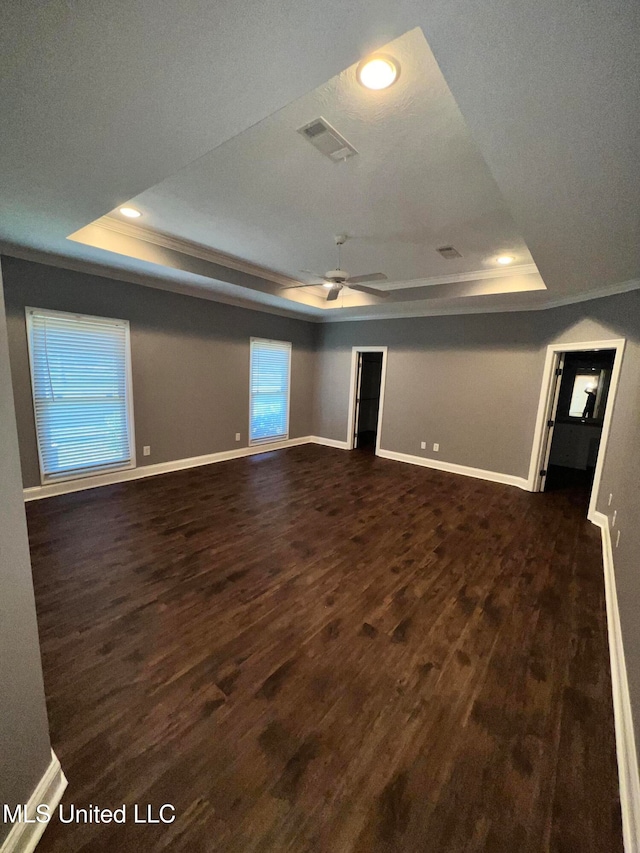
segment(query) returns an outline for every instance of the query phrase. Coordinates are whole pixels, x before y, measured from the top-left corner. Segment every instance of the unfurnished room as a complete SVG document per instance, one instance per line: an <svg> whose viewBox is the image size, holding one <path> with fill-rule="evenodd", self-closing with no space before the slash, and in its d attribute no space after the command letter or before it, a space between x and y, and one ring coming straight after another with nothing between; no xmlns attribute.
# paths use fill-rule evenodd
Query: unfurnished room
<svg viewBox="0 0 640 853"><path fill-rule="evenodd" d="M0 33L0 853L640 853L640 6L627 0L596 4L552 0L285 2L3 0Z"/></svg>

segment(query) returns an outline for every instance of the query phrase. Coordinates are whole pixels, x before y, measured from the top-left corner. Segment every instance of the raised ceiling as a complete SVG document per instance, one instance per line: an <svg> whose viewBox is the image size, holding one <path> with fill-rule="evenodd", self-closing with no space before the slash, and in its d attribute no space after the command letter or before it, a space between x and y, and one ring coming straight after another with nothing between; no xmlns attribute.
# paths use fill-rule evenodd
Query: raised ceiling
<svg viewBox="0 0 640 853"><path fill-rule="evenodd" d="M332 233L348 232L342 265L354 273L383 270L392 282L430 279L430 287L396 288L384 303L360 296L340 310L340 318L443 312L534 308L635 286L640 275L638 247L638 102L638 10L620 0L600 6L502 0L480 5L469 2L355 2L212 4L201 2L111 2L98 4L55 2L13 7L2 26L4 155L0 162L4 204L0 232L7 251L77 266L88 261L119 277L229 300L259 302L268 309L337 318L322 307L321 295L278 295L282 285L250 268L234 276L224 275L221 257L177 260L182 250L147 242L146 250L123 254L121 245L76 243L65 238L132 198L145 207L145 226L293 277L301 267L323 270L334 265ZM419 59L420 83L405 71L389 92L397 104L392 113L355 98L364 94L351 86L349 66L392 39L404 62ZM340 165L323 160L294 130L317 115L317 107L354 145L360 154ZM469 272L488 269L496 251L508 251L524 264L536 263L548 290L526 290L536 274L526 265L512 288L505 278L469 280ZM446 263L432 249L445 241L462 250L462 260ZM345 183L350 187L339 207L328 203ZM146 242L131 234L118 236L131 244ZM392 159L396 146L410 156ZM442 279L460 273L461 283ZM410 109L421 98L426 109ZM434 60L418 27L426 33Z"/></svg>
<svg viewBox="0 0 640 853"><path fill-rule="evenodd" d="M123 220L117 211L72 238L140 257L148 257L149 241L180 251L178 266L194 252L203 260L211 250L250 264L258 279L274 280L273 292L302 310L305 305L352 316L371 309L388 311L419 310L432 299L464 300L470 294L544 289L542 279L497 187L470 134L420 29L415 29L382 47L403 69L398 82L386 91L371 92L357 82L355 65L220 146L127 203L141 213L142 227ZM337 234L348 235L342 250L342 266L354 274L383 271L388 280L371 285L386 302L344 288L336 301L326 301L321 284L314 291L297 289L295 281L319 281L305 269L322 273L338 264L334 239ZM298 131L320 117L338 131L357 153L337 162L322 154ZM437 249L453 244L461 256L446 261ZM497 264L497 256L514 258L508 270ZM126 235L126 240L114 241L114 232ZM262 290L261 281L254 282L254 290Z"/></svg>

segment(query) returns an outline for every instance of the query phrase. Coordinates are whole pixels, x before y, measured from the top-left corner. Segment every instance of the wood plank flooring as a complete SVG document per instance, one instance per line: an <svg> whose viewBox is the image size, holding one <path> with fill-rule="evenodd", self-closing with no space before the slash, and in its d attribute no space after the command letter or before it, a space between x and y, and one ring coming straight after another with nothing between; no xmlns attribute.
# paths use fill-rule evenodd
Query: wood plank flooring
<svg viewBox="0 0 640 853"><path fill-rule="evenodd" d="M69 779L64 808L171 803L178 817L171 825L50 824L41 842L40 853L92 851L224 851L228 853L538 853L619 853L622 848L599 532L587 522L580 492L533 495L505 486L410 466L363 454L306 446L28 504L28 516L46 689L54 748Z"/></svg>

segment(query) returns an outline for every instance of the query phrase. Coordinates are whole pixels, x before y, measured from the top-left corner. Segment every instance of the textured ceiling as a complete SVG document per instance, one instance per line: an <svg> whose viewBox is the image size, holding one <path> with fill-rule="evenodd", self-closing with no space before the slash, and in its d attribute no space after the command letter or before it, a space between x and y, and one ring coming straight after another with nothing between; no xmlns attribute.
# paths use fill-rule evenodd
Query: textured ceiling
<svg viewBox="0 0 640 853"><path fill-rule="evenodd" d="M433 294L422 306L412 301L411 313L527 308L603 293L640 278L639 232L640 68L637 48L640 6L619 0L607 4L517 0L446 0L350 1L320 0L312 5L280 2L211 3L200 0L88 0L82 3L59 1L8 5L0 32L2 80L2 134L0 235L6 251L70 264L99 263L105 273L228 299L253 300L252 289L218 278L69 241L66 236L173 175L320 86L367 53L417 26L422 28L467 127L515 226L513 234L527 245L549 291L478 294L453 299ZM327 266L319 245L301 266ZM288 305L283 299L268 293L258 297L278 310ZM344 316L364 316L360 307L344 308ZM371 316L398 308L365 307ZM399 257L405 275L415 259ZM430 237L438 231L439 222L428 222ZM316 306L300 306L300 311L319 314ZM363 228L359 240L377 236Z"/></svg>
<svg viewBox="0 0 640 853"><path fill-rule="evenodd" d="M395 283L496 267L496 255L509 254L519 264L531 264L531 256L481 155L477 149L421 31L417 28L382 48L400 62L401 74L396 84L385 92L370 92L358 84L354 66L219 147L131 201L144 215L144 226L231 254L296 278L303 268L323 272L337 263L333 234L350 235L342 251L343 266L354 274L381 270ZM357 155L337 164L324 156L295 131L321 115L357 149ZM453 244L463 256L448 262L437 253L437 247Z"/></svg>

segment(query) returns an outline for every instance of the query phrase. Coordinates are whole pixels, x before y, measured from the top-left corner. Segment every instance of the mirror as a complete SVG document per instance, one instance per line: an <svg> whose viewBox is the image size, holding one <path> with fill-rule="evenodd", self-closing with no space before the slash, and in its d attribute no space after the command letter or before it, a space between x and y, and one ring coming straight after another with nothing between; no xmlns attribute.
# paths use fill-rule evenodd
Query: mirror
<svg viewBox="0 0 640 853"><path fill-rule="evenodd" d="M597 371L593 370L588 372L579 372L575 375L569 410L569 417L588 418L602 417L598 410L603 386L603 377L604 371Z"/></svg>

